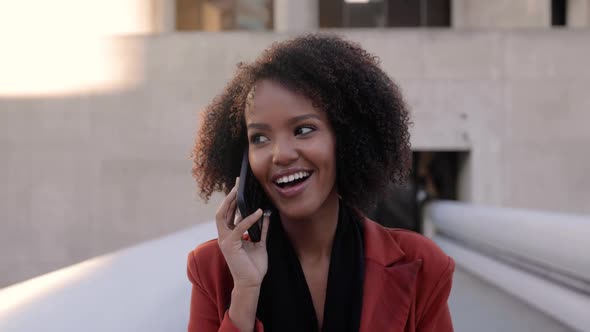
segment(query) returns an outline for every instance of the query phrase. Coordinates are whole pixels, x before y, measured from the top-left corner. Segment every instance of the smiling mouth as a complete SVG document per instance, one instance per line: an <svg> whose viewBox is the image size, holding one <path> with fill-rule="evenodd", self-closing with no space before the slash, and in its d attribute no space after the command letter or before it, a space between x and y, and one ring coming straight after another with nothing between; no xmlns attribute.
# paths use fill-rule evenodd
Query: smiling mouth
<svg viewBox="0 0 590 332"><path fill-rule="evenodd" d="M282 189L286 189L297 186L297 185L302 183L304 182L311 176L312 172L306 171L302 171L289 175L281 177L273 182L276 186Z"/></svg>

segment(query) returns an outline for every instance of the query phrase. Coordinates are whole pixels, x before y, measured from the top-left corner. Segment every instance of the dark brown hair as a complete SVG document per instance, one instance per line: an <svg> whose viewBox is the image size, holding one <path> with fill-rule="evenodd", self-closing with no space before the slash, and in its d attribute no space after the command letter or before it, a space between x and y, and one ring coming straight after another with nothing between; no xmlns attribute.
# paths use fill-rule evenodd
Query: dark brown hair
<svg viewBox="0 0 590 332"><path fill-rule="evenodd" d="M343 200L351 206L366 211L389 182L402 183L408 177L411 157L408 127L410 123L407 109L398 87L379 67L379 60L358 45L333 35L311 34L286 41L275 43L261 54L257 60L250 64L240 64L234 77L225 88L204 111L202 123L193 152L193 174L199 184L201 195L206 201L214 191L228 192L233 186L239 173L241 157L247 142L244 114L248 94L258 80L269 79L309 98L315 106L327 113L336 137L337 189Z"/></svg>

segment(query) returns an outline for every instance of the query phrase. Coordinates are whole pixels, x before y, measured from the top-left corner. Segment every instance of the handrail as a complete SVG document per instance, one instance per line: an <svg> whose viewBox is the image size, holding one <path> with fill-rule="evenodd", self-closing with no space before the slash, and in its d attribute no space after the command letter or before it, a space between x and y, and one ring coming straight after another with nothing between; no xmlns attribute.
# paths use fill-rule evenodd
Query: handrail
<svg viewBox="0 0 590 332"><path fill-rule="evenodd" d="M197 244L216 237L216 230L214 222L207 222L183 231L110 254L98 257L0 290L0 331L22 332L37 331L97 331L125 332L130 331L186 331L189 313L191 285L186 275L186 259L188 254Z"/></svg>
<svg viewBox="0 0 590 332"><path fill-rule="evenodd" d="M505 264L457 244L453 241L437 235L433 239L446 253L454 258L457 264L471 273L520 299L551 317L578 331L587 331L590 326L590 316L588 312L590 305L590 297L529 273Z"/></svg>
<svg viewBox="0 0 590 332"><path fill-rule="evenodd" d="M520 209L487 207L449 201L433 201L426 205L424 213L425 222L434 224L436 231L454 239L487 252L491 251L506 258L528 270L547 271L546 276L552 277L572 287L590 293L590 216L577 215L551 212L543 212Z"/></svg>
<svg viewBox="0 0 590 332"><path fill-rule="evenodd" d="M449 255L455 259L457 265L481 278L519 298L548 315L577 330L586 330L590 324L590 318L587 314L590 303L590 217L586 216L508 208L486 207L451 201L433 201L426 204L424 212L424 231Z"/></svg>

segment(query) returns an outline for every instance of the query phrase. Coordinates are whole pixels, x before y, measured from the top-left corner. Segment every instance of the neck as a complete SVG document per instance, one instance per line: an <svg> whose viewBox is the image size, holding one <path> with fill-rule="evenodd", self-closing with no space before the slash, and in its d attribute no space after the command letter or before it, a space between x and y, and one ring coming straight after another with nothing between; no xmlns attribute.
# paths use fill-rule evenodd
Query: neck
<svg viewBox="0 0 590 332"><path fill-rule="evenodd" d="M338 194L334 191L328 197L324 203L314 215L308 217L303 220L292 220L281 215L281 219L283 227L292 244L297 255L301 263L308 262L319 262L330 257L338 221L339 205Z"/></svg>

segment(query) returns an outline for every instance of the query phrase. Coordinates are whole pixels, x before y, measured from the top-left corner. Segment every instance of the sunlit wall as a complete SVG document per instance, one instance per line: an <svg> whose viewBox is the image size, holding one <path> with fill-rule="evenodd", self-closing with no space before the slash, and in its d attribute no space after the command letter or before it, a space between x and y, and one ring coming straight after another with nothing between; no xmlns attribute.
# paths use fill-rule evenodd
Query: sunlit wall
<svg viewBox="0 0 590 332"><path fill-rule="evenodd" d="M115 35L140 34L149 34L162 30L162 19L159 15L166 12L161 8L163 2L150 0L103 0L99 1L81 0L57 0L47 1L25 0L0 0L0 74L0 97L73 95L71 94L121 89L134 84L139 78L137 68L138 64L129 54L129 49L123 49L108 37Z"/></svg>

